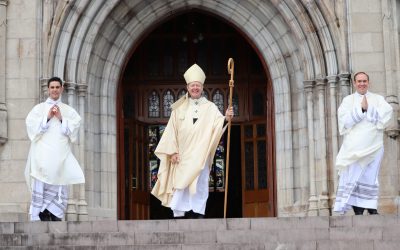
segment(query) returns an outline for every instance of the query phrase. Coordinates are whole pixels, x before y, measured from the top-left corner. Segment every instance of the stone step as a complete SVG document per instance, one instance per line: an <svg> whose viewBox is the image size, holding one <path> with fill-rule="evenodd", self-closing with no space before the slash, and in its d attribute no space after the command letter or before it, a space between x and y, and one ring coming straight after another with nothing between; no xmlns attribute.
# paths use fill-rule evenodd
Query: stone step
<svg viewBox="0 0 400 250"><path fill-rule="evenodd" d="M356 249L371 250L394 250L399 249L399 241L374 241L370 240L366 241L351 240L343 241L326 240L324 241L292 242L271 242L263 244L223 244L219 243L197 244L173 244L153 245L149 244L145 245L109 245L105 246L99 245L87 246L89 245L70 246L66 245L60 246L48 246L44 245L38 246L0 246L0 250L60 250L58 249L67 250L104 250L108 249L117 250L183 250L251 250L302 250L322 250L331 249L352 250Z"/></svg>
<svg viewBox="0 0 400 250"><path fill-rule="evenodd" d="M400 244L400 225L398 216L383 215L375 216L361 216L278 218L207 219L195 220L112 221L64 222L0 222L0 249L43 249L57 249L61 246L65 249L358 249L397 249Z"/></svg>

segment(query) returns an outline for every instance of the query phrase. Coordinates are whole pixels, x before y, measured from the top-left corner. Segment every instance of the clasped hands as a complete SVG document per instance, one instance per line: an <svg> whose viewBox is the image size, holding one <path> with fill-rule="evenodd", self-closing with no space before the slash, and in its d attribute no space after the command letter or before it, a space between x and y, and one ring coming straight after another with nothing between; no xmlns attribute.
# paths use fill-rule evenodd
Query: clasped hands
<svg viewBox="0 0 400 250"><path fill-rule="evenodd" d="M368 103L365 95L364 95L361 103L361 107L363 112L366 112L368 109Z"/></svg>
<svg viewBox="0 0 400 250"><path fill-rule="evenodd" d="M364 96L361 102L361 109L363 113L367 113L367 115L367 121L371 122L375 124L378 122L379 118L377 118L375 112L374 114L373 108L371 113L368 113L367 112L368 110L368 103L367 99L364 94Z"/></svg>
<svg viewBox="0 0 400 250"><path fill-rule="evenodd" d="M55 105L51 107L48 113L47 118L49 120L53 118L54 116L61 121L62 121L62 117L61 115L60 108L56 105Z"/></svg>

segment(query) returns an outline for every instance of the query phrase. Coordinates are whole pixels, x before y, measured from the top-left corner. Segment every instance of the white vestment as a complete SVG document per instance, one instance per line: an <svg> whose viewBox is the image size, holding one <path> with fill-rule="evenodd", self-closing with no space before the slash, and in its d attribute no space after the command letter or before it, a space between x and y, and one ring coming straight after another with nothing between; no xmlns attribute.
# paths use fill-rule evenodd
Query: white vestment
<svg viewBox="0 0 400 250"><path fill-rule="evenodd" d="M40 220L39 213L44 211L46 209L52 213L52 214L61 219L64 217L64 212L66 211L67 205L68 193L67 186L63 185L52 185L44 183L35 179L32 188L32 200L29 212L31 221L36 221Z"/></svg>
<svg viewBox="0 0 400 250"><path fill-rule="evenodd" d="M174 212L175 216L181 216L182 212L188 211L192 210L197 213L204 214L205 207L208 196L208 179L210 166L221 137L226 127L223 128L224 117L218 109L215 104L207 100L203 97L197 100L189 99L187 96L182 98L172 105L173 110L169 121L161 139L155 151L156 156L160 159L160 167L158 173L158 179L151 193L160 200L164 206L170 207ZM179 164L173 164L170 160L170 156L179 152L180 160Z"/></svg>
<svg viewBox="0 0 400 250"><path fill-rule="evenodd" d="M342 145L336 159L336 167L339 172L340 177L334 211L344 213L353 206L376 209L379 189L378 177L381 160L383 156L383 135L384 129L388 124L392 115L392 107L386 102L382 96L368 92L366 94L368 105L367 112L362 112L361 104L363 96L357 93L345 97L338 110L338 121L340 134L344 136Z"/></svg>
<svg viewBox="0 0 400 250"><path fill-rule="evenodd" d="M72 153L71 148L71 143L76 141L79 129L81 118L73 108L63 103L59 100L55 101L49 98L46 101L37 105L31 110L26 119L27 132L31 142L31 144L25 171L25 178L31 192L35 186L37 190L42 190L38 183L44 183L44 196L48 191L59 190L62 185L85 183L84 173ZM53 116L48 122L47 117L49 111L55 104L59 107L62 117L62 122ZM30 212L37 211L39 204L32 200ZM32 193L32 199L37 199L37 194ZM44 204L40 209L42 211L47 208ZM54 197L60 198L62 192L57 192L60 194ZM34 214L31 214L33 220L36 218ZM35 182L36 179L40 182Z"/></svg>
<svg viewBox="0 0 400 250"><path fill-rule="evenodd" d="M181 217L185 215L185 212L192 210L193 212L204 215L205 213L206 205L209 194L209 182L210 168L208 163L201 172L200 176L199 176L196 188L196 193L190 195L189 188L181 189L176 189L173 195L170 206L172 210L175 217Z"/></svg>

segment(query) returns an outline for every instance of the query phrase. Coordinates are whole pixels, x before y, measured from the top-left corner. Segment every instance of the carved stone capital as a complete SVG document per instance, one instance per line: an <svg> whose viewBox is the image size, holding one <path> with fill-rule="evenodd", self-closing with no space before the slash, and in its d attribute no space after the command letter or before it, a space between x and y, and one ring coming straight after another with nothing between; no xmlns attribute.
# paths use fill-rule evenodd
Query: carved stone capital
<svg viewBox="0 0 400 250"><path fill-rule="evenodd" d="M389 126L389 127L385 129L385 133L389 136L389 138L396 140L400 133L400 118L397 119L397 124L393 127L394 126Z"/></svg>
<svg viewBox="0 0 400 250"><path fill-rule="evenodd" d="M396 140L399 135L400 130L398 129L386 129L385 132L389 137L390 138Z"/></svg>
<svg viewBox="0 0 400 250"><path fill-rule="evenodd" d="M344 73L341 73L338 75L340 80L350 80L351 74L347 72L342 72Z"/></svg>
<svg viewBox="0 0 400 250"><path fill-rule="evenodd" d="M0 103L0 145L6 143L8 139L8 133L7 116L7 108L5 104L6 103Z"/></svg>
<svg viewBox="0 0 400 250"><path fill-rule="evenodd" d="M40 78L41 94L41 99L44 101L48 96L48 88L47 83L50 78L42 78L41 80Z"/></svg>
<svg viewBox="0 0 400 250"><path fill-rule="evenodd" d="M347 73L341 73L337 76L339 76L339 81L342 86L348 86L351 82L351 74L346 72Z"/></svg>
<svg viewBox="0 0 400 250"><path fill-rule="evenodd" d="M76 86L77 84L73 82L69 81L65 81L64 84L64 88L70 90L75 90L76 88Z"/></svg>
<svg viewBox="0 0 400 250"><path fill-rule="evenodd" d="M315 81L311 80L304 80L303 82L304 88L306 92L312 92L313 89L315 85Z"/></svg>
<svg viewBox="0 0 400 250"><path fill-rule="evenodd" d="M64 84L64 89L68 90L67 91L67 94L70 95L74 95L76 88L76 86L77 84L73 82L67 81L65 81Z"/></svg>
<svg viewBox="0 0 400 250"><path fill-rule="evenodd" d="M7 6L8 2L8 0L0 0L0 5Z"/></svg>
<svg viewBox="0 0 400 250"><path fill-rule="evenodd" d="M335 87L338 81L338 76L334 75L330 76L326 76L328 77L326 78L330 87Z"/></svg>
<svg viewBox="0 0 400 250"><path fill-rule="evenodd" d="M319 91L323 91L325 88L327 82L325 78L320 78L316 79L316 86Z"/></svg>
<svg viewBox="0 0 400 250"><path fill-rule="evenodd" d="M85 84L77 84L77 88L78 96L81 97L85 97L87 93L88 86Z"/></svg>

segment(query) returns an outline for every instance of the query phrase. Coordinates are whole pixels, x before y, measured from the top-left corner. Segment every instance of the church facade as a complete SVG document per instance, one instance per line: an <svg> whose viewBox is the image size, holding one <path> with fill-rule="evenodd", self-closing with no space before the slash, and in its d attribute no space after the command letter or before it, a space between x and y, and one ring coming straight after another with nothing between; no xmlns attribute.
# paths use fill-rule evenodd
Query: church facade
<svg viewBox="0 0 400 250"><path fill-rule="evenodd" d="M151 153L169 116L169 105L183 93L185 85L181 72L195 62L202 66L207 76L204 94L224 109L227 105L229 75L226 71L226 62L231 56L236 63L234 105L236 117L233 121L229 181L233 186L225 186L226 160L226 136L216 156L210 187L209 207L221 212L208 211L208 217L215 218L221 217L223 193L229 191L228 216L233 217L276 216L331 216L338 177L333 165L342 141L337 128L337 109L343 97L353 92L351 76L358 71L366 71L370 77L370 90L384 96L394 109L391 125L385 131L385 154L380 174L379 212L383 214L398 214L399 178L399 128L398 119L400 84L400 2L395 0L255 0L249 1L227 0L111 0L36 0L0 0L0 190L0 220L27 221L30 196L23 175L30 143L25 130L25 117L33 106L47 97L47 79L56 75L65 81L63 101L77 109L83 121L74 153L85 173L86 184L71 187L66 220L127 219L161 219L169 216L149 194L156 175L157 161Z"/></svg>

